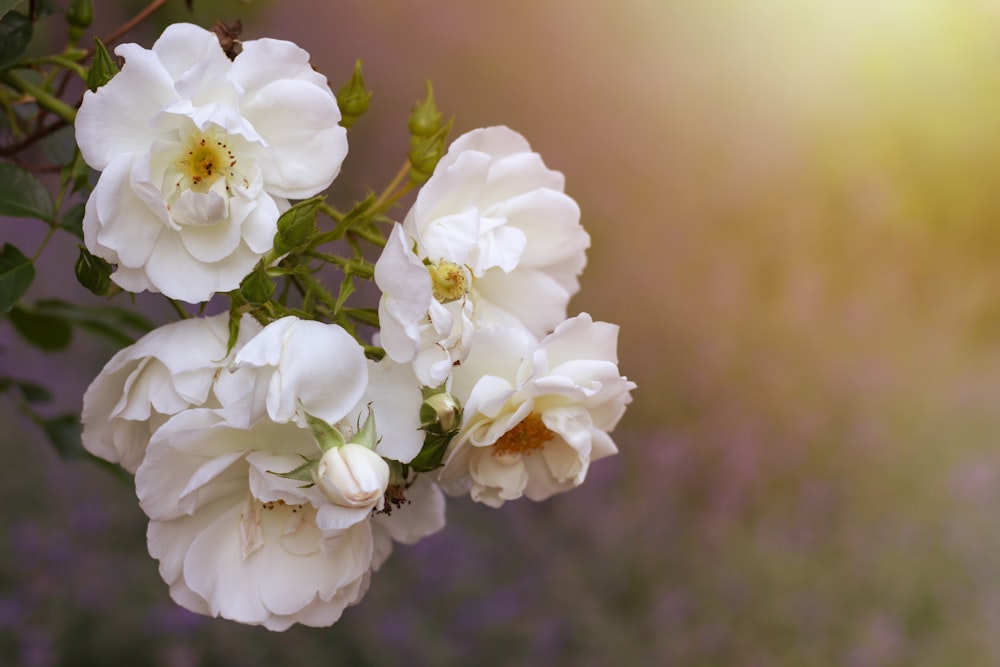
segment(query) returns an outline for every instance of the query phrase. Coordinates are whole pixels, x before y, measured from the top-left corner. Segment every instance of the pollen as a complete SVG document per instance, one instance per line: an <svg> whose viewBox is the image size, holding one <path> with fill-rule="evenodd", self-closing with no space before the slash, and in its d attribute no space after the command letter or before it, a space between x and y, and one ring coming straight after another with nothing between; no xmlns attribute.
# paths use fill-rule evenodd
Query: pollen
<svg viewBox="0 0 1000 667"><path fill-rule="evenodd" d="M446 260L442 260L435 265L428 266L428 270L432 280L432 293L435 299L443 304L458 300L467 294L469 285L466 271L458 264Z"/></svg>
<svg viewBox="0 0 1000 667"><path fill-rule="evenodd" d="M198 133L191 137L184 149L183 154L178 164L184 180L188 182L190 188L200 192L206 191L220 178L229 179L232 175L237 161L232 151L224 140L217 139Z"/></svg>
<svg viewBox="0 0 1000 667"><path fill-rule="evenodd" d="M494 456L501 456L509 454L521 454L528 455L537 450L543 449L546 442L554 438L556 434L548 429L542 421L541 416L536 413L532 413L498 439L491 449Z"/></svg>

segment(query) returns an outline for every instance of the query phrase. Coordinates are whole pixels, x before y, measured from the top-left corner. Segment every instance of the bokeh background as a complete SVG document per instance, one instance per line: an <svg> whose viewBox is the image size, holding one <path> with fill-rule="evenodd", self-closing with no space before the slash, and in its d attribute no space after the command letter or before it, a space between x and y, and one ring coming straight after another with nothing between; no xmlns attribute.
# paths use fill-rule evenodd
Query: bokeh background
<svg viewBox="0 0 1000 667"><path fill-rule="evenodd" d="M148 45L167 21L243 18L245 37L276 36L300 43L337 89L360 56L373 97L372 109L350 132L351 153L332 195L347 202L388 181L404 159L407 114L428 77L457 131L504 123L525 134L551 167L563 171L593 240L583 286L570 308L621 325L621 370L638 384L634 403L615 433L620 455L595 464L584 487L542 503L510 503L499 511L455 500L444 532L393 554L362 603L329 629L296 628L281 634L192 615L173 605L144 547L145 522L130 487L92 464L60 460L32 424L0 402L4 457L0 473L0 663L15 665L450 665L553 665L920 666L1000 664L1000 175L1000 2L993 0L523 0L487 3L460 0L243 2L196 0L192 14L177 0L130 38ZM82 390L114 349L80 335L68 353L38 356L0 322L0 363L58 388L53 410L78 410ZM29 296L82 298L59 248ZM101 2L99 34L139 10L143 2ZM139 297L138 305L165 319L153 300ZM0 234L32 234L4 223Z"/></svg>

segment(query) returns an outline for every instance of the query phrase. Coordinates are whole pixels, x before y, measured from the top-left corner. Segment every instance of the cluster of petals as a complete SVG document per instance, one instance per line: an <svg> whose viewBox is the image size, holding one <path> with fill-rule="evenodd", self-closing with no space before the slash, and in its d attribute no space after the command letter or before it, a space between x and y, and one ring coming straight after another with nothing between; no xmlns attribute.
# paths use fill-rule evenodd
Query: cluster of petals
<svg viewBox="0 0 1000 667"><path fill-rule="evenodd" d="M192 611L282 630L295 623L328 626L366 592L371 572L387 558L394 541L410 543L443 527L443 499L437 486L427 480L413 487L409 503L384 516L371 514L381 507L388 480L382 457L415 456L423 441L416 421L422 394L409 368L367 360L360 345L339 326L287 317L261 328L245 318L237 343L227 356L227 319L212 318L187 320L158 329L116 355L88 390L84 444L92 453L134 469L139 504L150 519L147 542L175 601ZM385 442L366 456L351 455L346 468L332 470L323 485L308 485L284 475L320 453L306 418L318 418L350 434L371 410ZM357 496L356 480L365 480L367 495ZM140 433L133 443L126 442L132 432Z"/></svg>
<svg viewBox="0 0 1000 667"><path fill-rule="evenodd" d="M579 289L578 276L585 266L589 237L579 223L580 211L574 200L564 193L564 175L548 168L522 135L504 126L477 129L456 138L419 194L401 226L396 224L376 265L375 280L383 294L379 303L380 341L389 356L400 363L412 363L418 378L427 386L436 386L446 380L453 364L462 360L469 352L470 337L475 330L498 325L519 327L536 336L543 336L565 318L568 301Z"/></svg>
<svg viewBox="0 0 1000 667"><path fill-rule="evenodd" d="M617 325L595 321L585 313L566 320L539 341L520 328L496 327L474 332L469 357L452 371L451 391L465 406L464 423L449 448L439 480L449 493L470 493L474 500L496 507L523 496L538 501L583 483L591 462L618 451L609 434L623 415L635 384L619 374L617 358Z"/></svg>
<svg viewBox="0 0 1000 667"><path fill-rule="evenodd" d="M339 172L348 148L337 102L324 77L312 69L307 52L287 41L264 39L243 41L241 53L230 61L214 33L186 23L168 26L150 50L135 44L122 44L114 51L126 61L120 72L96 92L86 92L76 119L76 139L86 163L102 173L86 206L83 228L87 250L118 266L111 278L124 289L134 292L149 290L192 303L206 301L213 293L234 290L262 256L272 250L277 220L292 199L307 198L327 188Z"/></svg>

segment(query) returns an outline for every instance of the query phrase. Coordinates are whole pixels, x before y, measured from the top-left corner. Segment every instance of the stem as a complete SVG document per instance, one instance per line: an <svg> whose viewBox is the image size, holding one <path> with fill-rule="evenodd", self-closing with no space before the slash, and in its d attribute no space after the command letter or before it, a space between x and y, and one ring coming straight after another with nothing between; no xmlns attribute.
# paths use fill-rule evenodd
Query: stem
<svg viewBox="0 0 1000 667"><path fill-rule="evenodd" d="M181 318L182 319L189 319L191 316L180 304L177 300L173 299L168 299L170 304Z"/></svg>
<svg viewBox="0 0 1000 667"><path fill-rule="evenodd" d="M134 28L162 6L166 4L167 0L153 0L150 4L106 38L102 41L106 45L111 44L119 39Z"/></svg>
<svg viewBox="0 0 1000 667"><path fill-rule="evenodd" d="M372 207L371 212L376 213L383 211L389 207L412 188L412 184L407 181L407 184L397 191L396 190L407 176L411 167L410 162L407 160L388 186L382 192Z"/></svg>
<svg viewBox="0 0 1000 667"><path fill-rule="evenodd" d="M32 97L39 106L50 111L70 124L74 122L76 113L74 109L43 89L22 79L9 70L0 74L0 81L21 92Z"/></svg>
<svg viewBox="0 0 1000 667"><path fill-rule="evenodd" d="M36 251L31 257L31 261L35 262L38 258L53 236L56 228L56 224L49 224L49 227L45 237Z"/></svg>

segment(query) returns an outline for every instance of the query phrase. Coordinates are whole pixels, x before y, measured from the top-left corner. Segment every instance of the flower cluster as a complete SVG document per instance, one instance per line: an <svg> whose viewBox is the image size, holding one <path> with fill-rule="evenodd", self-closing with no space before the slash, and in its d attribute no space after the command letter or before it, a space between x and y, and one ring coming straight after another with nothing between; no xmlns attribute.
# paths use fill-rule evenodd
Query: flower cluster
<svg viewBox="0 0 1000 667"><path fill-rule="evenodd" d="M75 125L82 156L101 175L85 207L84 234L87 250L115 267L111 280L127 291L149 290L195 304L227 292L232 308L215 316L187 318L155 329L113 356L86 392L82 417L85 448L133 473L140 506L149 519L148 546L175 601L193 611L281 631L293 624L328 626L361 597L396 542L410 544L444 527L444 492L495 506L523 497L538 501L583 483L590 463L617 451L609 434L623 415L634 385L618 372L617 327L582 314L566 317L590 241L560 173L549 169L521 135L503 126L468 132L437 153L449 128L424 107L411 123L410 184L422 185L401 224L384 215L398 196L369 199L347 214L331 213L336 228L325 233L314 225L320 194L335 178L348 151L341 107L358 100L357 90L336 97L299 47L279 40L247 40L232 59L212 33L191 25L173 25L148 50L130 43L116 49L126 64L108 83L85 96ZM318 252L319 244L345 239L383 247L376 262ZM357 276L373 278L381 294L377 310L344 306ZM337 298L321 291L310 261L339 265L346 279ZM274 298L274 278L300 293L293 305L286 289Z"/></svg>

